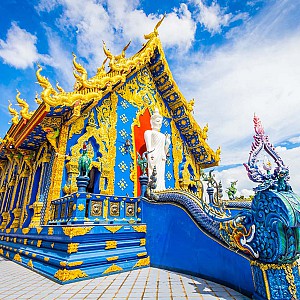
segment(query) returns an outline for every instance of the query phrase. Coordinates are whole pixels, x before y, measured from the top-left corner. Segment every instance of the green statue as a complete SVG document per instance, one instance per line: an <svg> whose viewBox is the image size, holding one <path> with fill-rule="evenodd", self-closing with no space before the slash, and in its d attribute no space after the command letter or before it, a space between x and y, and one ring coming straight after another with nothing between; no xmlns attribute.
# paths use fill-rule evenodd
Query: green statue
<svg viewBox="0 0 300 300"><path fill-rule="evenodd" d="M237 187L236 189L237 180L232 182L231 183L230 187L226 189L226 193L227 193L230 200L234 200L236 197Z"/></svg>
<svg viewBox="0 0 300 300"><path fill-rule="evenodd" d="M79 176L89 177L88 176L88 175L90 168L91 160L87 155L87 150L86 143L84 143L83 146L82 151L82 155L79 159L78 162Z"/></svg>

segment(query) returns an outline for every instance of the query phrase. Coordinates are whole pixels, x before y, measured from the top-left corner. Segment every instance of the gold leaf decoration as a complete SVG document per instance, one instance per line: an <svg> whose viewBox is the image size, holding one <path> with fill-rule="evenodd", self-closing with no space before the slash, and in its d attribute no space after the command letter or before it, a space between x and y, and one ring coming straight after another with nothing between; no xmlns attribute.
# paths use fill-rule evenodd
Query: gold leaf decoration
<svg viewBox="0 0 300 300"><path fill-rule="evenodd" d="M133 268L147 266L151 265L150 264L150 256L149 256L146 258L140 259L134 266Z"/></svg>
<svg viewBox="0 0 300 300"><path fill-rule="evenodd" d="M13 259L16 261L21 262L22 262L22 259L20 255L18 254L16 254Z"/></svg>
<svg viewBox="0 0 300 300"><path fill-rule="evenodd" d="M64 234L72 238L75 236L81 236L86 234L91 231L93 227L64 227L63 230Z"/></svg>
<svg viewBox="0 0 300 300"><path fill-rule="evenodd" d="M114 233L120 230L123 226L104 226L104 228L113 233Z"/></svg>
<svg viewBox="0 0 300 300"><path fill-rule="evenodd" d="M79 278L88 277L88 275L86 273L79 269L71 270L61 269L63 270L59 270L55 273L54 277L63 282L73 280Z"/></svg>
<svg viewBox="0 0 300 300"><path fill-rule="evenodd" d="M146 225L140 225L136 226L132 226L133 229L138 232L142 232L146 233L147 229Z"/></svg>
<svg viewBox="0 0 300 300"><path fill-rule="evenodd" d="M109 273L121 271L123 270L122 267L119 266L115 264L113 264L113 265L106 269L103 273L103 274L107 274Z"/></svg>

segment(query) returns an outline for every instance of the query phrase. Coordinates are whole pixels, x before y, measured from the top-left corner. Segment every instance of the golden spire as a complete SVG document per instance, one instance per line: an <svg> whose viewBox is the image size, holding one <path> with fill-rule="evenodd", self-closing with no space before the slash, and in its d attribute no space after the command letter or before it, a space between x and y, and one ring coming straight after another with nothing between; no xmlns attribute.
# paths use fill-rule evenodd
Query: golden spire
<svg viewBox="0 0 300 300"><path fill-rule="evenodd" d="M16 109L12 108L12 104L10 100L8 100L9 104L8 109L10 113L13 117L12 120L13 124L18 124L19 120L19 114Z"/></svg>
<svg viewBox="0 0 300 300"><path fill-rule="evenodd" d="M76 62L76 60L77 56L73 53L72 52L73 56L73 64L75 69L78 73L82 75L82 79L85 80L87 80L87 72L85 68L80 64Z"/></svg>
<svg viewBox="0 0 300 300"><path fill-rule="evenodd" d="M166 13L165 13L161 20L158 22L154 28L153 32L144 35L144 38L148 40L158 36L158 29L161 24L163 21L166 15Z"/></svg>
<svg viewBox="0 0 300 300"><path fill-rule="evenodd" d="M20 114L23 118L28 120L32 116L33 112L30 112L29 114L29 106L27 102L23 99L22 99L19 97L21 93L17 90L17 92L16 99L19 105L22 109L21 108Z"/></svg>
<svg viewBox="0 0 300 300"><path fill-rule="evenodd" d="M38 63L38 70L36 71L36 75L38 82L39 85L45 89L45 88L49 88L51 86L52 88L51 84L48 79L40 74L40 73L42 69L42 68Z"/></svg>

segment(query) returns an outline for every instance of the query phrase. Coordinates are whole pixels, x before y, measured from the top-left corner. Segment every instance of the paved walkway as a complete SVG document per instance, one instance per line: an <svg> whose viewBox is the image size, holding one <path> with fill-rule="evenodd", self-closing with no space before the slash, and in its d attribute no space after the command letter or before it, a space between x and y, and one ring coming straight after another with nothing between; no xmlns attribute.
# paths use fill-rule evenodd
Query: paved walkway
<svg viewBox="0 0 300 300"><path fill-rule="evenodd" d="M13 262L0 257L0 300L19 299L45 299L49 300L56 299L87 299L92 300L97 299L134 300L141 299L152 300L156 299L167 300L171 299L175 300L196 299L202 300L215 299L226 300L230 299L243 300L250 299L231 289L215 283L192 276L177 273L151 267L93 279L64 285L58 284Z"/></svg>

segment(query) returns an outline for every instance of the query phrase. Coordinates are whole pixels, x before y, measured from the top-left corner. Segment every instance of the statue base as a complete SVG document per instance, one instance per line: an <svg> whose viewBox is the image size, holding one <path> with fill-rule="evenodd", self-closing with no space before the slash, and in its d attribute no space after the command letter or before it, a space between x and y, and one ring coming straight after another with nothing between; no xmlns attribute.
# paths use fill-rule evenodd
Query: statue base
<svg viewBox="0 0 300 300"><path fill-rule="evenodd" d="M90 178L87 176L79 176L76 178L78 189L78 193L86 193L86 190L89 183Z"/></svg>

